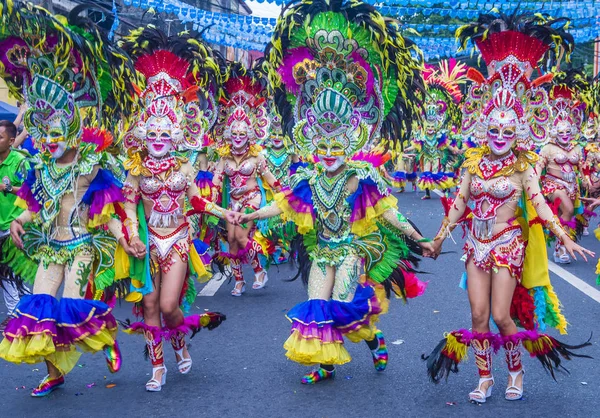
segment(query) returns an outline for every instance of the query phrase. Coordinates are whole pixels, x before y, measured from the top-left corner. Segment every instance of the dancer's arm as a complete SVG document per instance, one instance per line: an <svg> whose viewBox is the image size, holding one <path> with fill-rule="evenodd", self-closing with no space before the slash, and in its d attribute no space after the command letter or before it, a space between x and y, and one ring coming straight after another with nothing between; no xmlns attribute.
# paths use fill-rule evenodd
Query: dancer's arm
<svg viewBox="0 0 600 418"><path fill-rule="evenodd" d="M460 186L447 216L443 219L442 224L434 240L434 241L438 242L440 247L444 240L452 231L457 225L458 220L462 217L467 207L470 196L470 184L473 176L467 171L465 171L462 178Z"/></svg>
<svg viewBox="0 0 600 418"><path fill-rule="evenodd" d="M257 171L260 176L269 186L274 193L281 192L281 184L276 178L270 171L265 158L261 156L258 156Z"/></svg>
<svg viewBox="0 0 600 418"><path fill-rule="evenodd" d="M594 253L576 244L569 236L562 226L559 218L551 210L541 192L538 176L533 168L530 168L523 173L523 187L528 197L532 203L537 214L544 224L544 226L552 232L565 246L570 255L575 258L575 252L578 253L587 261L586 254L593 257Z"/></svg>
<svg viewBox="0 0 600 418"><path fill-rule="evenodd" d="M126 230L129 241L129 247L123 247L129 255L142 259L146 253L146 245L140 240L139 233L139 222L137 214L137 207L141 197L139 186L139 177L128 174L123 189L123 194L125 198L124 209L127 217L122 223Z"/></svg>
<svg viewBox="0 0 600 418"><path fill-rule="evenodd" d="M272 204L265 206L257 211L250 213L251 214L236 213L236 222L239 224L244 224L250 221L260 220L270 218L282 214L283 212L278 206L277 204L273 203Z"/></svg>

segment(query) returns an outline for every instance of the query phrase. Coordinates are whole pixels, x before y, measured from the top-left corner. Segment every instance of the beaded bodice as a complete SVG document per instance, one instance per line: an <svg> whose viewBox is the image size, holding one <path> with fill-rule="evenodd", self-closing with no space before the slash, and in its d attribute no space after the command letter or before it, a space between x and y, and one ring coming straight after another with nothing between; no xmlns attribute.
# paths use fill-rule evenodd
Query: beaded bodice
<svg viewBox="0 0 600 418"><path fill-rule="evenodd" d="M146 202L150 202L150 215L148 219L149 225L156 227L168 227L178 223L178 219L183 218L183 213L184 199L190 182L177 163L173 163L174 159L167 158L162 161L158 160L146 161L145 166L153 173L149 176L142 176L139 180L139 188L142 199Z"/></svg>
<svg viewBox="0 0 600 418"><path fill-rule="evenodd" d="M470 186L470 196L475 205L473 212L474 216L480 219L488 219L496 216L496 213L499 207L513 200L518 200L519 196L515 196L517 191L511 181L506 177L501 177L493 178L487 181L475 176L472 180Z"/></svg>
<svg viewBox="0 0 600 418"><path fill-rule="evenodd" d="M332 178L326 176L325 172L319 173L309 181L313 194L313 202L315 207L317 218L317 226L319 235L326 238L346 239L350 233L350 222L351 208L347 200L350 194L347 187L349 179L355 174L354 170L344 170L343 172Z"/></svg>
<svg viewBox="0 0 600 418"><path fill-rule="evenodd" d="M248 190L247 184L249 179L256 176L257 165L255 158L243 160L239 165L232 159L226 159L223 172L229 179L231 186L231 193L234 198L240 197L245 194Z"/></svg>
<svg viewBox="0 0 600 418"><path fill-rule="evenodd" d="M266 159L268 167L271 172L275 177L281 183L285 185L288 183L289 175L289 170L292 163L292 157L284 147L278 149L272 148L268 148L266 154Z"/></svg>

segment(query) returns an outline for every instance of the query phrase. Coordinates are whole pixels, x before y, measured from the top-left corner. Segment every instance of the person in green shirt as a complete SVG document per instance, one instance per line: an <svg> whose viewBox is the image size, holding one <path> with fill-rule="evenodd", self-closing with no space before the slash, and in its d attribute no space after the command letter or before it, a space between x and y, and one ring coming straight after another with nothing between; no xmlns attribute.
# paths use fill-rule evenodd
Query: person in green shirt
<svg viewBox="0 0 600 418"><path fill-rule="evenodd" d="M10 224L23 210L15 205L16 194L22 183L29 166L26 155L12 148L17 134L17 128L12 122L5 120L0 120L0 251L4 248L5 241L10 238ZM14 276L4 264L0 264L0 283L3 289L3 293L8 315L0 324L0 331L3 330L19 300L19 290Z"/></svg>

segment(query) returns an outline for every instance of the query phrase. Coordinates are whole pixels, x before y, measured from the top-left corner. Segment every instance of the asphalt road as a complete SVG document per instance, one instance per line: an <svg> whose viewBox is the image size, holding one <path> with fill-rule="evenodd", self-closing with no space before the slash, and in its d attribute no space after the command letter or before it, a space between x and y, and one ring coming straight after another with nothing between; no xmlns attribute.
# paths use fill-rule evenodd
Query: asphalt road
<svg viewBox="0 0 600 418"><path fill-rule="evenodd" d="M493 417L537 416L587 417L596 416L600 407L600 339L600 304L553 274L553 284L564 306L564 312L570 322L569 335L562 339L574 343L585 341L594 331L593 346L585 352L596 359L577 359L566 364L571 374L561 373L556 383L534 359L525 358L525 395L523 401L509 402L503 398L507 375L503 357L498 355L494 366L497 390L484 406L468 404L467 395L476 385L476 370L472 361L461 365L459 374L451 376L448 382L435 385L428 381L421 354L430 352L446 331L470 326L470 314L465 292L457 287L464 267L460 259L461 239L457 244L447 241L444 251L456 251L435 261L427 260L420 267L429 274L421 276L429 281L427 293L405 305L396 299L378 326L385 332L391 360L385 373L375 373L366 344L347 344L354 361L339 368L336 379L313 386L302 386L299 381L306 368L286 360L282 346L289 333L289 324L284 315L287 310L305 299L305 290L300 282L286 282L292 273L288 266L274 267L269 273L271 279L266 289L259 291L248 290L242 298L230 297L231 284L226 284L212 297L197 297L194 311L208 309L224 312L229 319L219 328L210 332L200 332L192 341L191 352L194 362L191 374L178 375L172 350L166 347L167 383L161 393L146 393L143 384L149 379L151 364L143 359L142 337L119 334L124 358L122 370L116 375L109 375L102 355L83 355L79 365L68 377L66 385L46 398L34 399L29 396L30 390L44 376L43 365L14 365L4 362L0 363L0 416L5 417L273 417L365 417L369 416L420 417L472 416ZM434 236L442 217L442 209L437 197L423 202L414 192L400 195L400 210L415 222L426 236ZM576 262L565 268L595 287L594 262ZM116 309L118 319L132 318L130 307L124 304ZM583 244L600 253L600 244L592 235L583 239Z"/></svg>

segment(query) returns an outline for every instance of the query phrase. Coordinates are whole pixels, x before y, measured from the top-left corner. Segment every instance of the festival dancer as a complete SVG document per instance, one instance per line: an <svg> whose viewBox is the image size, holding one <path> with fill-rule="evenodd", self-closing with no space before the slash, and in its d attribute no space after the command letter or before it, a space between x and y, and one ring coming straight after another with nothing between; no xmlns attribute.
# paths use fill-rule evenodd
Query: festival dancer
<svg viewBox="0 0 600 418"><path fill-rule="evenodd" d="M550 142L542 147L539 153L540 158L537 163L537 172L545 174L541 177L542 193L551 204L558 204L558 213L564 229L569 233L571 239L576 240L577 221L584 223L583 217L574 217L583 214L583 206L580 201L580 192L578 176L583 175L584 156L582 147L576 143L583 123L585 109L586 105L577 99L578 92L587 91L589 86L583 74L576 70L555 74L549 96L553 117L553 123L550 132ZM554 253L554 262L568 264L571 260L563 243L557 240Z"/></svg>
<svg viewBox="0 0 600 418"><path fill-rule="evenodd" d="M134 277L134 290L141 302L144 321L130 324L127 333L143 333L152 365L152 377L146 384L146 391L158 392L166 382L166 369L163 356L163 339L170 341L175 353L179 373L186 374L191 371L192 361L185 339L186 333L195 333L202 328L214 329L226 318L218 313L207 313L185 316L180 306L193 302L195 295L189 265L199 277L208 275L202 257L206 254L207 246L198 240L191 241L190 226L184 211L186 197L196 211L223 218L226 211L200 197L194 181L195 173L189 161L176 153L201 149L209 122L204 116L202 106L211 104L205 95L219 86L219 69L211 54L211 50L199 39L189 34L180 34L170 37L154 27L149 26L132 31L121 44L135 62L135 68L145 80L145 90L141 92L142 106L134 124L125 136L123 143L129 156L124 165L129 171L124 187L126 218L123 222L129 242L126 253L139 258L149 257L150 277Z"/></svg>
<svg viewBox="0 0 600 418"><path fill-rule="evenodd" d="M218 195L222 196L221 205L229 210L240 213L249 213L259 209L263 198L259 183L259 179L274 192L280 191L281 184L269 170L267 161L261 153L262 148L256 142L263 141L269 136L269 121L264 97L260 94L265 88L262 82L264 78L258 76L252 71L248 71L239 63L232 63L229 68L229 77L224 86L226 98L222 100L222 104L215 131L220 159L215 168L213 179L214 188L213 199ZM235 280L231 295L239 298L245 291L245 283L241 264L250 263L254 271L255 277L252 288L256 290L264 288L268 280L267 272L263 267L259 257L264 253L264 248L254 237L256 227L254 221L238 225L227 222L227 250L220 252L219 257L229 261Z"/></svg>
<svg viewBox="0 0 600 418"><path fill-rule="evenodd" d="M422 88L418 62L411 55L420 51L408 40L403 38L391 23L386 26L382 17L372 6L356 1L348 2L321 0L310 0L290 6L279 19L272 43L266 54L273 68L272 78L276 80L276 101L286 125L284 131L291 132L302 157L317 161L313 167L299 168L284 191L275 195L275 203L250 214L236 214L235 222L243 223L279 215L294 222L303 238L304 251L298 254L301 276L308 281L308 300L291 309L287 315L292 323L292 334L284 344L288 358L304 365L321 365L301 379L302 384L313 384L335 376L335 366L349 362L351 358L343 344L344 336L355 342L366 340L377 371L386 369L388 354L384 336L375 326L378 316L387 311L386 288L406 298L420 295L426 286L414 276L409 246L427 253L433 248L396 209L396 201L376 168L368 162L351 159L378 137L403 139L408 136L412 119L417 116L418 102L414 92ZM375 33L383 37L377 44L368 41ZM384 67L381 62L382 56L389 65Z"/></svg>
<svg viewBox="0 0 600 418"><path fill-rule="evenodd" d="M458 372L457 364L465 359L469 345L473 348L480 378L477 388L468 395L472 402L483 403L490 397L494 381L492 374L492 356L501 346L505 349L509 378L505 396L506 400L517 400L523 397L523 368L521 360L521 344L533 356L537 357L554 377L554 369L561 367L561 355L565 360L578 355L569 351L589 344L574 347L562 343L543 332L547 327L553 327L566 334L566 321L560 311L560 303L550 284L541 223L558 237L572 256L578 253L585 259L593 254L572 241L542 196L537 175L532 165L538 159L532 149L546 140L551 121L546 91L539 87L551 77L541 77L532 82L530 77L545 53L567 47L564 31L552 28L558 21L546 20L540 16L515 13L509 16L502 14L480 15L478 22L460 28L457 35L464 50L469 39L476 43L487 66L488 79L475 70L469 70L469 77L474 81L464 105L463 134L479 141L480 147L468 150L463 167L465 171L455 200L448 205L449 210L434 241L437 256L445 239L460 221L469 220L465 250L467 289L472 311L472 331L460 330L449 332L427 359L427 365L431 379L436 382L451 372ZM490 331L490 312L499 330L499 335ZM469 214L468 205L472 201L474 208ZM518 332L516 323L527 330Z"/></svg>
<svg viewBox="0 0 600 418"><path fill-rule="evenodd" d="M269 170L281 186L289 186L290 177L299 167L305 165L300 160L289 143L289 139L283 134L281 117L277 111L271 99L269 105L270 134L264 143L263 155L266 161ZM285 221L280 217L276 217L257 223L258 232L267 240L266 246L273 247L273 253L271 257L274 263L278 264L287 261L290 249L290 243L297 233L294 223ZM273 201L273 192L269 188L266 192L266 200L268 204Z"/></svg>
<svg viewBox="0 0 600 418"><path fill-rule="evenodd" d="M427 88L423 119L423 127L418 132L407 151L417 151L420 170L419 178L417 182L419 188L425 190L425 194L422 199L430 199L430 191L435 189L444 190L455 185L454 172L445 172L445 164L451 154L459 154L460 152L451 142L449 132L453 123L458 124L460 119L460 110L459 105L462 95L459 86L465 82L465 64L458 64L453 60L440 62L438 69L427 65L424 75Z"/></svg>
<svg viewBox="0 0 600 418"><path fill-rule="evenodd" d="M113 258L117 240L126 246L119 222L112 218L116 202L122 199L119 164L103 150L111 144L112 136L99 128L112 126L113 115L131 108L135 72L125 54L110 44L92 23L75 15L69 17L68 26L42 8L22 3L2 2L0 8L4 39L0 43L3 76L14 95L28 103L23 123L41 151L32 160L32 167L19 191L17 203L25 209L10 225L11 241L24 251L14 248L6 254L8 263L16 273L33 282L32 294L22 298L4 332L4 339L0 345L0 358L16 363L34 363L45 361L49 373L30 394L35 397L45 396L64 384L66 375L76 364L81 354L77 349L93 352L104 351L110 372L120 369L121 359L116 339L117 325L109 305L99 299L114 282ZM83 126L83 115L99 123L98 127ZM62 298L56 299L60 286L64 285Z"/></svg>

